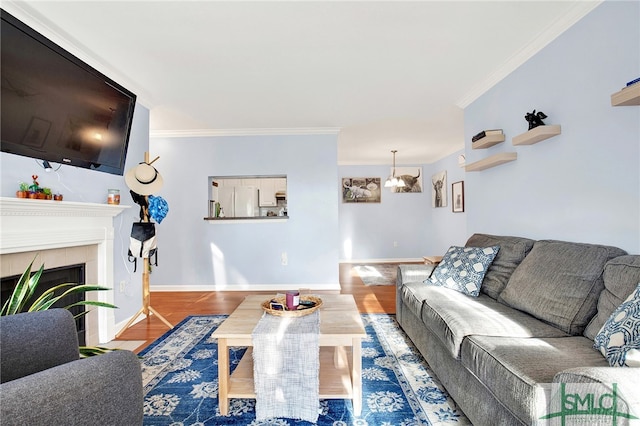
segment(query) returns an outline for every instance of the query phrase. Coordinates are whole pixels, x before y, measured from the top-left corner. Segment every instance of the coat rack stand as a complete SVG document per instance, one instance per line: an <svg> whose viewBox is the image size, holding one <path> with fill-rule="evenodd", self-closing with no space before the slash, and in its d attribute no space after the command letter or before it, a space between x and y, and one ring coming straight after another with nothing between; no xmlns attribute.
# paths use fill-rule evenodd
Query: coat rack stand
<svg viewBox="0 0 640 426"><path fill-rule="evenodd" d="M174 326L151 306L150 300L149 277L150 261L148 257L145 258L143 258L142 285L142 301L143 305L140 309L114 337L119 338L122 333L130 327L139 316L144 314L148 320L151 313L153 314L172 330ZM143 222L149 222L149 214L147 208L141 207L143 214ZM149 153L145 151L145 163L150 164L149 159ZM157 157L152 161L154 162L160 157ZM145 196L145 200L147 200L147 196Z"/></svg>

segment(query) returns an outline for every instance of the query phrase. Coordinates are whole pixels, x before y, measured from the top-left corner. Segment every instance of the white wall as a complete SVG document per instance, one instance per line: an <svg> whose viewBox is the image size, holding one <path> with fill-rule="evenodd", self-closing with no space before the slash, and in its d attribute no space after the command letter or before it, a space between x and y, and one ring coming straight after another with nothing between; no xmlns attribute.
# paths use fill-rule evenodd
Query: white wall
<svg viewBox="0 0 640 426"><path fill-rule="evenodd" d="M619 90L629 81L640 76L640 2L605 2L472 104L465 111L465 133L467 161L471 162L499 152L516 151L518 156L517 161L481 172L467 173L468 231L519 235L538 239L547 238L614 245L634 253L640 252L640 106L611 107L609 95ZM530 146L512 147L511 138L528 130L524 115L534 109L543 111L548 115L545 124L561 124L562 135ZM507 137L506 142L486 150L471 150L471 136L486 128L503 128Z"/></svg>
<svg viewBox="0 0 640 426"><path fill-rule="evenodd" d="M320 289L338 287L338 206L336 182L337 178L337 146L336 135L256 136L173 138L152 138L151 143L151 157L161 156L156 165L166 182L159 195L167 200L170 210L166 219L157 226L159 257L159 266L150 277L153 289L220 289L265 288L278 289L306 287ZM287 175L288 219L287 223L265 223L212 224L203 219L208 213L208 176L223 176L246 175ZM288 255L288 266L281 266L281 255L284 251Z"/></svg>

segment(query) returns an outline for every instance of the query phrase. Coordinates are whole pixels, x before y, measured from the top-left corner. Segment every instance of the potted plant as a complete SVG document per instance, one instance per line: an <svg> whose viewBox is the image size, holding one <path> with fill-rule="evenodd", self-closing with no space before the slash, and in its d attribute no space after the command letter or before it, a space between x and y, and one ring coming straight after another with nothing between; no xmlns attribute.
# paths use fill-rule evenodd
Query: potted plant
<svg viewBox="0 0 640 426"><path fill-rule="evenodd" d="M99 291L112 290L105 287L94 285L77 285L73 283L67 283L58 285L46 291L39 297L32 301L32 297L38 285L41 276L44 270L44 264L40 267L38 271L31 275L31 269L36 258L34 258L23 273L18 281L11 295L2 307L0 311L1 316L16 314L22 312L29 312L47 310L59 300L70 294L81 293L85 293L89 291ZM110 351L111 349L100 347L94 347L80 346L79 351L81 356L84 357L98 355ZM111 308L115 309L118 306L104 302L88 300L84 300L64 307L66 309L76 306L94 306ZM75 316L74 318L84 315L89 312L87 310Z"/></svg>
<svg viewBox="0 0 640 426"><path fill-rule="evenodd" d="M38 194L40 190L39 184L37 180L38 179L38 175L32 175L32 177L33 183L28 187L29 191L29 198L33 199L37 199L38 198Z"/></svg>
<svg viewBox="0 0 640 426"><path fill-rule="evenodd" d="M44 198L47 200L51 200L53 197L52 192L50 188L43 188L42 191L43 195L44 193Z"/></svg>
<svg viewBox="0 0 640 426"><path fill-rule="evenodd" d="M19 185L19 189L20 190L16 191L16 196L19 198L28 198L29 190L29 186L28 184L24 182L20 182Z"/></svg>
<svg viewBox="0 0 640 426"><path fill-rule="evenodd" d="M61 194L54 194L53 197L54 200L57 201L62 201L63 199L63 195Z"/></svg>

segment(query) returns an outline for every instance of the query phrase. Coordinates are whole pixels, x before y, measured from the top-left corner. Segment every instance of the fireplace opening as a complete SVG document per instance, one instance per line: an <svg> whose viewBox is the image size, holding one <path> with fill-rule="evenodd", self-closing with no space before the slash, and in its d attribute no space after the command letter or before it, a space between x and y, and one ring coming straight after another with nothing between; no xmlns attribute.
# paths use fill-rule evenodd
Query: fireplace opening
<svg viewBox="0 0 640 426"><path fill-rule="evenodd" d="M44 270L34 294L26 304L24 311L47 290L61 284L68 283L79 285L85 284L85 264L78 264ZM1 307L9 299L15 288L20 278L20 275L9 277L3 277L0 282L0 295ZM53 308L63 308L74 303L86 300L84 293L69 294L52 305ZM86 345L86 327L85 314L75 318L79 344L82 346ZM82 305L69 308L74 317L85 311L85 306ZM62 294L68 287L54 291L55 296Z"/></svg>

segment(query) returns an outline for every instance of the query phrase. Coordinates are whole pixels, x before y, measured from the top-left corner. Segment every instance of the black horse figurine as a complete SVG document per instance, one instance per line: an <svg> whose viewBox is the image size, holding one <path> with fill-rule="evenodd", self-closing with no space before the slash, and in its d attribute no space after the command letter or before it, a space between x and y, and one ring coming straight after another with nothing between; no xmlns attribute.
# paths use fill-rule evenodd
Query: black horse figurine
<svg viewBox="0 0 640 426"><path fill-rule="evenodd" d="M535 108L532 113L527 113L525 116L526 121L529 123L528 130L530 130L534 128L540 126L545 124L542 120L547 118L547 115L540 111L536 113L536 112Z"/></svg>

